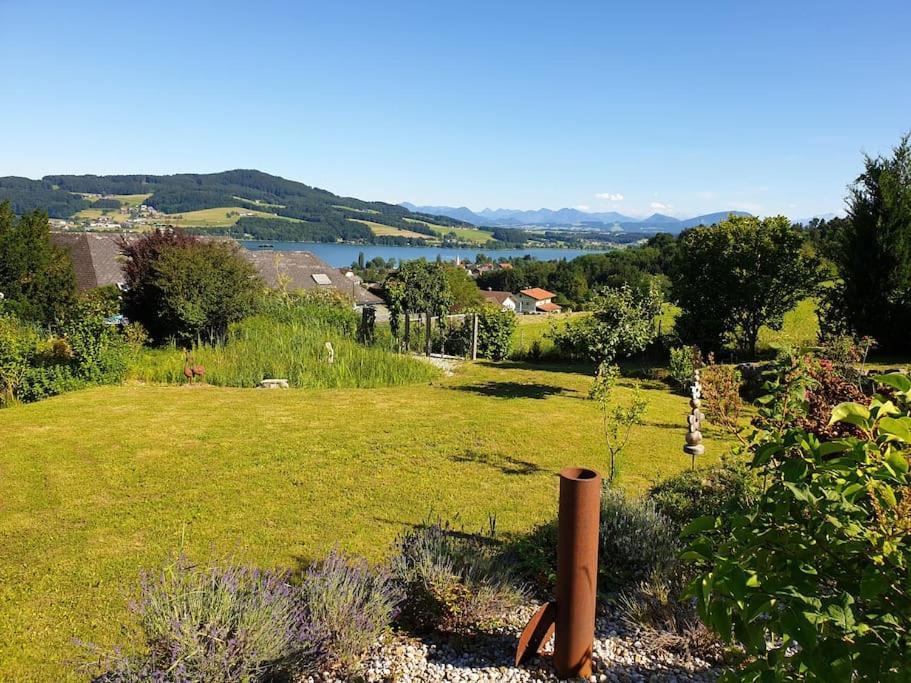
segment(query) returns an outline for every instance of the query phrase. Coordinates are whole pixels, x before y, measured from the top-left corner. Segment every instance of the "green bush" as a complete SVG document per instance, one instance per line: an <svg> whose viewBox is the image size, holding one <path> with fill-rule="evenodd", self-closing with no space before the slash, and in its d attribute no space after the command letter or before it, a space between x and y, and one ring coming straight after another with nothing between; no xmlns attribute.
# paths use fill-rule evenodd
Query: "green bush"
<svg viewBox="0 0 911 683"><path fill-rule="evenodd" d="M679 552L678 534L672 522L658 511L653 502L646 498L640 499L631 498L617 489L606 487L602 492L599 559L599 572L602 588L609 590L618 590L648 577L655 572L662 573L673 565Z"/></svg>
<svg viewBox="0 0 911 683"><path fill-rule="evenodd" d="M911 667L911 520L911 478L908 473L911 442L911 381L901 373L879 377L878 393L867 404L843 403L833 409L831 421L852 424L858 432L823 442L799 423L807 410L806 394L813 382L801 365L786 365L761 404L757 431L750 445L751 468L765 486L755 505L726 519L716 515L696 519L687 530L695 535L684 557L693 561L700 572L688 591L697 600L701 619L727 642L737 642L750 658L738 675L741 680L906 681Z"/></svg>
<svg viewBox="0 0 911 683"><path fill-rule="evenodd" d="M605 594L617 592L630 587L654 574L664 575L675 565L679 549L678 533L673 522L660 513L651 500L630 498L617 489L605 487L602 493L599 556L599 592ZM538 526L529 533L513 541L509 550L518 572L544 593L552 590L556 577L556 553L558 538L557 519Z"/></svg>
<svg viewBox="0 0 911 683"><path fill-rule="evenodd" d="M561 327L555 327L548 333L560 355L568 359L589 359L599 364L603 362L611 363L616 359L631 356L644 351L657 336L657 319L662 310L662 297L656 289L652 288L644 292L625 286L618 288L605 288L592 298L587 307L592 311L590 315L571 320Z"/></svg>
<svg viewBox="0 0 911 683"><path fill-rule="evenodd" d="M681 528L701 516L731 513L748 508L754 503L759 491L759 484L747 465L732 459L725 459L721 464L693 470L686 470L654 485L649 489L647 497L659 512Z"/></svg>
<svg viewBox="0 0 911 683"><path fill-rule="evenodd" d="M523 594L514 584L511 573L499 549L492 530L488 533L470 534L454 529L447 523L436 522L427 524L399 536L393 560L393 571L405 595L401 608L400 621L416 631L437 631L456 636L465 636L499 626L506 612L519 604Z"/></svg>
<svg viewBox="0 0 911 683"><path fill-rule="evenodd" d="M67 319L59 323L56 335L47 335L37 328L11 317L0 317L0 407L17 401L30 402L91 385L121 382L127 369L128 351L126 342L116 327L106 324L93 301L81 301L71 311Z"/></svg>
<svg viewBox="0 0 911 683"><path fill-rule="evenodd" d="M685 392L690 386L694 380L695 364L695 360L698 356L699 352L697 347L689 346L669 348L669 375L678 389Z"/></svg>

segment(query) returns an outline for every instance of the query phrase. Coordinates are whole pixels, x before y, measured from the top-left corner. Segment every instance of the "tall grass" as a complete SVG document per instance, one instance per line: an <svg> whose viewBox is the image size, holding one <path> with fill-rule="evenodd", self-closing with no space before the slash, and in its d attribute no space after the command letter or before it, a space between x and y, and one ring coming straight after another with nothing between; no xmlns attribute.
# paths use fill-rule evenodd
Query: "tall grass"
<svg viewBox="0 0 911 683"><path fill-rule="evenodd" d="M382 345L366 346L357 342L350 312L329 308L331 304L308 301L296 302L285 307L271 306L263 313L232 325L221 343L196 345L190 352L191 363L205 366L205 381L217 386L254 387L265 378L286 378L291 386L305 388L382 387L430 381L438 375L438 370L428 364L390 351ZM151 383L186 383L183 372L186 362L185 351L175 347L145 350L131 368L130 378ZM333 363L329 363L326 342L331 342L335 355Z"/></svg>

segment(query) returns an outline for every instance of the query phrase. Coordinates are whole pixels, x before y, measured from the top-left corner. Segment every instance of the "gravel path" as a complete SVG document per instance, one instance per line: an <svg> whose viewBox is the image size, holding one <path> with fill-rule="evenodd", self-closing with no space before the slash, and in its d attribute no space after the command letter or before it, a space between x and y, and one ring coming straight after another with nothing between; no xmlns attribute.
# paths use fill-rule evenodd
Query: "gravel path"
<svg viewBox="0 0 911 683"><path fill-rule="evenodd" d="M512 625L496 633L464 641L456 648L445 640L434 638L416 639L397 634L378 647L364 668L364 675L355 679L369 683L392 681L403 683L468 682L539 682L557 680L547 656L534 659L521 667L514 667L515 648L521 627L533 612L533 608L524 608L515 613ZM597 622L592 682L651 682L674 683L714 681L720 673L711 663L694 656L650 652L643 647L637 636L618 621L609 617L601 617ZM328 675L308 679L313 683L338 683L341 679Z"/></svg>

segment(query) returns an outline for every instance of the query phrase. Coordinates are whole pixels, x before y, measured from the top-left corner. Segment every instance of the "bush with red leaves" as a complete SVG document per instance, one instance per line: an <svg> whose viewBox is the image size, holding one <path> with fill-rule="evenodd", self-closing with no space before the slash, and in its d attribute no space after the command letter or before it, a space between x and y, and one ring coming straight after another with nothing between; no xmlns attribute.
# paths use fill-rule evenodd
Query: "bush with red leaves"
<svg viewBox="0 0 911 683"><path fill-rule="evenodd" d="M815 434L820 440L828 440L851 436L862 436L857 427L844 422L829 425L833 407L844 402L866 403L867 399L859 387L840 372L832 361L825 359L820 359L809 363L809 374L813 381L813 386L805 392L808 404L806 417L798 419L800 427Z"/></svg>

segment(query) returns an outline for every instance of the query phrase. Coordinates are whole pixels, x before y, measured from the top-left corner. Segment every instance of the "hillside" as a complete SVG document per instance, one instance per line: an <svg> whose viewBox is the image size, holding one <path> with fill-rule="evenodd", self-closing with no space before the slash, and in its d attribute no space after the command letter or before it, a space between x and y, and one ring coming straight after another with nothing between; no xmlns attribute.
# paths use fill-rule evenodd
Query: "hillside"
<svg viewBox="0 0 911 683"><path fill-rule="evenodd" d="M105 216L116 223L157 224L176 225L239 237L309 241L361 240L367 242L406 243L415 240L441 240L448 232L474 228L470 223L444 216L414 212L397 205L339 196L328 191L254 170L235 170L211 174L138 175L51 175L38 180L15 177L0 177L0 201L10 200L17 214L40 208L56 219L97 220ZM137 205L128 198L143 197L139 202L155 210L139 216Z"/></svg>

